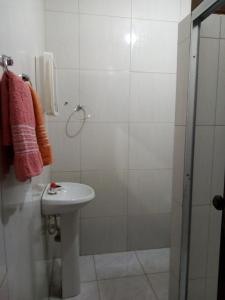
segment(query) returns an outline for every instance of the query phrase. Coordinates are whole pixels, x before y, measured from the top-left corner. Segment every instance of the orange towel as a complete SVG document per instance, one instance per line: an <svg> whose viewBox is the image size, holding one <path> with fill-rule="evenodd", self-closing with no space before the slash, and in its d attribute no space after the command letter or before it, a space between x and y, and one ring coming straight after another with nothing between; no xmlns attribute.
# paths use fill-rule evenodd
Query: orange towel
<svg viewBox="0 0 225 300"><path fill-rule="evenodd" d="M51 146L48 139L47 132L45 126L45 121L42 107L40 99L38 95L34 89L29 85L30 90L31 92L33 103L36 126L35 130L36 130L37 141L40 153L42 158L43 164L45 166L52 164L53 160L52 155L52 151Z"/></svg>

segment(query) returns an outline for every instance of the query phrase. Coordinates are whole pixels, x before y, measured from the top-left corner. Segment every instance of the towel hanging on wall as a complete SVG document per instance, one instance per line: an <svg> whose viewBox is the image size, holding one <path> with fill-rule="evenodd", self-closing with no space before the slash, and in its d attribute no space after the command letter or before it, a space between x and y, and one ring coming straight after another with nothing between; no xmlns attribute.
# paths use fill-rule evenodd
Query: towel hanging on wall
<svg viewBox="0 0 225 300"><path fill-rule="evenodd" d="M40 152L38 147L35 129L35 119L31 93L28 84L16 75L10 71L5 71L1 81L1 117L2 139L2 146L4 147L13 148L13 162L15 169L15 173L18 180L24 181L40 174L43 168L43 164ZM8 168L4 170L7 171Z"/></svg>
<svg viewBox="0 0 225 300"><path fill-rule="evenodd" d="M36 57L36 62L37 78L39 78L40 83L36 85L40 85L42 104L44 112L50 115L56 116L59 114L57 98L56 93L56 76L55 71L54 58L53 53L48 52L44 52L42 56Z"/></svg>
<svg viewBox="0 0 225 300"><path fill-rule="evenodd" d="M38 146L40 151L44 167L45 166L52 164L53 159L52 156L52 152L51 145L50 145L47 133L45 126L45 121L42 107L40 99L37 93L32 87L30 84L29 87L31 92L33 103L34 113L36 125L35 127L37 139Z"/></svg>

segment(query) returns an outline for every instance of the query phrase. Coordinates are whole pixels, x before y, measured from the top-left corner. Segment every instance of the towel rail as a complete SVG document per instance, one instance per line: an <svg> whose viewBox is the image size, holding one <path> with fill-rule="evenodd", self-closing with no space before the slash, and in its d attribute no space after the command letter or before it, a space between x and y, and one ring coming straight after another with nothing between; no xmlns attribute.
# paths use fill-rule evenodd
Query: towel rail
<svg viewBox="0 0 225 300"><path fill-rule="evenodd" d="M14 63L13 59L9 56L5 55L1 55L0 58L0 66L3 67L4 70L8 70L8 66L12 66ZM29 75L28 75L24 73L20 74L19 77L23 79L25 81L27 81L31 83Z"/></svg>
<svg viewBox="0 0 225 300"><path fill-rule="evenodd" d="M9 56L5 55L1 55L0 58L0 66L4 68L5 69L7 69L8 66L12 66L13 64L13 59Z"/></svg>

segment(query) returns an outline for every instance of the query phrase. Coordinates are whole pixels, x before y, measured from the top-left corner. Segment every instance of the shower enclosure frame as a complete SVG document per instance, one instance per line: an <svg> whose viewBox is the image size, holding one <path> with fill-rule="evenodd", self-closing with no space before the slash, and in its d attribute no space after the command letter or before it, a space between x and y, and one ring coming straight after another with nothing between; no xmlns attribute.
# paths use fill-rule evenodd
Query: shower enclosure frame
<svg viewBox="0 0 225 300"><path fill-rule="evenodd" d="M225 0L204 0L192 11L191 18L191 37L190 52L189 75L188 98L186 122L185 147L184 169L183 194L182 219L181 247L180 264L179 300L188 300L189 267L190 250L191 230L192 199L193 179L194 155L195 143L196 115L197 93L198 68L199 54L199 41L201 22L218 9L225 5Z"/></svg>

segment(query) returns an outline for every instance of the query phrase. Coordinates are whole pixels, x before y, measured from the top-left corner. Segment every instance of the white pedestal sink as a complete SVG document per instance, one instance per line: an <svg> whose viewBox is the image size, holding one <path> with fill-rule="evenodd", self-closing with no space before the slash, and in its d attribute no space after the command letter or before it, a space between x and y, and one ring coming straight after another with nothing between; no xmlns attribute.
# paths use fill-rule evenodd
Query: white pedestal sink
<svg viewBox="0 0 225 300"><path fill-rule="evenodd" d="M62 187L58 189L56 194L49 194L50 185L47 186L42 197L42 210L44 215L60 215L61 219L61 237L62 259L62 298L68 298L76 296L80 293L80 284L79 261L79 209L87 204L95 198L95 191L89 186L77 183L61 182L57 183Z"/></svg>

